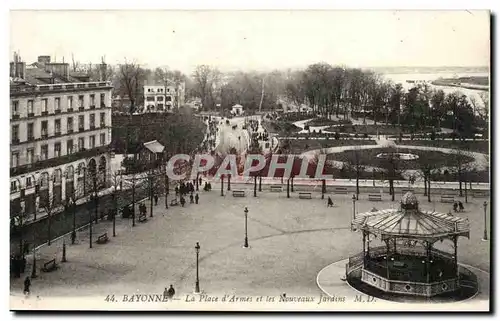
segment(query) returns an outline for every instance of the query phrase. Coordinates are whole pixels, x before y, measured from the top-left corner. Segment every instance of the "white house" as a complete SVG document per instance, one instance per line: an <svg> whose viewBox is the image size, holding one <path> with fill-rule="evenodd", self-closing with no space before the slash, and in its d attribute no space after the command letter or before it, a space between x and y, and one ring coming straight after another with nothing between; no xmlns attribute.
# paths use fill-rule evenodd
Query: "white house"
<svg viewBox="0 0 500 321"><path fill-rule="evenodd" d="M236 105L232 106L231 113L232 114L236 116L242 115L244 113L243 108L243 106L238 104L234 104Z"/></svg>

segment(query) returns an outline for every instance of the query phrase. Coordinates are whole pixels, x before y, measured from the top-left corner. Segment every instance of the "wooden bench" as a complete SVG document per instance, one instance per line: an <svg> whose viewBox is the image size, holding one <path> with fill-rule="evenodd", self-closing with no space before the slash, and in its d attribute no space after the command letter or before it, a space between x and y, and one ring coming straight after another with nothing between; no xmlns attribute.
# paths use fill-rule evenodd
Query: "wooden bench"
<svg viewBox="0 0 500 321"><path fill-rule="evenodd" d="M241 190L233 190L232 194L234 198L235 197L245 197L245 191Z"/></svg>
<svg viewBox="0 0 500 321"><path fill-rule="evenodd" d="M382 201L382 195L380 194L369 194L368 197L369 201Z"/></svg>
<svg viewBox="0 0 500 321"><path fill-rule="evenodd" d="M140 215L139 218L139 222L146 222L147 220L147 216L143 214L144 215Z"/></svg>
<svg viewBox="0 0 500 321"><path fill-rule="evenodd" d="M99 244L103 244L107 243L109 239L107 235L107 233L103 233L105 234L100 235L97 240L96 242Z"/></svg>
<svg viewBox="0 0 500 321"><path fill-rule="evenodd" d="M299 192L299 199L312 199L312 194L309 192Z"/></svg>
<svg viewBox="0 0 500 321"><path fill-rule="evenodd" d="M334 194L348 194L347 188L340 187L336 187L335 189L334 187Z"/></svg>
<svg viewBox="0 0 500 321"><path fill-rule="evenodd" d="M51 259L53 260L47 261L47 262L43 264L43 266L41 270L44 272L50 272L56 270L58 267L55 259Z"/></svg>
<svg viewBox="0 0 500 321"><path fill-rule="evenodd" d="M454 196L452 195L441 195L441 203L454 203L455 201Z"/></svg>
<svg viewBox="0 0 500 321"><path fill-rule="evenodd" d="M270 191L273 192L281 192L283 191L283 187L279 185L271 185L270 187Z"/></svg>
<svg viewBox="0 0 500 321"><path fill-rule="evenodd" d="M489 196L489 192L487 191L473 191L473 197L476 198L488 198Z"/></svg>

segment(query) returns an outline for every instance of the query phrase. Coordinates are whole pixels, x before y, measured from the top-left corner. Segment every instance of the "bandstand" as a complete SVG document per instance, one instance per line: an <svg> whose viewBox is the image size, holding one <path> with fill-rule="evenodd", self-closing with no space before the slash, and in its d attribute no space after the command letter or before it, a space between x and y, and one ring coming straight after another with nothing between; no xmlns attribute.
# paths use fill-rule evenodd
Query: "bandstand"
<svg viewBox="0 0 500 321"><path fill-rule="evenodd" d="M361 231L363 240L363 252L349 258L346 268L347 279L383 292L423 297L432 297L460 290L461 285L467 286L467 280L473 280L474 276L469 270L459 268L457 257L458 238L462 236L469 237L469 220L447 214L420 210L418 201L414 194L408 192L402 197L399 209L385 209L358 214L351 224L353 231ZM452 241L453 253L435 248L444 241ZM372 242L380 242L381 246L370 246Z"/></svg>

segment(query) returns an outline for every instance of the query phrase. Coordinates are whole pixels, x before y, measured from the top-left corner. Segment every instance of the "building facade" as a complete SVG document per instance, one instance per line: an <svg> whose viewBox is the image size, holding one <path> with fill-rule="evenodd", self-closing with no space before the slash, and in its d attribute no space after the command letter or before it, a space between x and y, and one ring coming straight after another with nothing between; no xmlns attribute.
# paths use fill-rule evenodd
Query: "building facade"
<svg viewBox="0 0 500 321"><path fill-rule="evenodd" d="M185 82L180 82L182 83L165 86L163 85L144 85L144 112L172 112L174 108L179 108L185 104Z"/></svg>
<svg viewBox="0 0 500 321"><path fill-rule="evenodd" d="M24 62L20 62L16 57L10 68L10 181L11 215L28 214L40 211L51 203L63 204L70 196L83 197L88 181L87 177L95 177L95 183L104 188L109 177L110 161L108 146L111 141L111 104L112 84L104 80L100 81L71 77L69 70L69 64L59 63L54 68L45 56L40 56L42 63L27 69Z"/></svg>

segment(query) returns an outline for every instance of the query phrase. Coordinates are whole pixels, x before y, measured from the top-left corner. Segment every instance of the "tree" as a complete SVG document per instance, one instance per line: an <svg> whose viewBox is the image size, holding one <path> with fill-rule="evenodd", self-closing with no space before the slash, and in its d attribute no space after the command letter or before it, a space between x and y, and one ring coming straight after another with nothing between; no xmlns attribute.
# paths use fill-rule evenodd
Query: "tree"
<svg viewBox="0 0 500 321"><path fill-rule="evenodd" d="M204 110L212 109L215 105L216 91L219 91L221 86L220 82L222 76L219 70L211 67L207 65L198 65L195 70L192 76L194 82L193 87L193 93L197 96L201 98L202 106Z"/></svg>
<svg viewBox="0 0 500 321"><path fill-rule="evenodd" d="M356 199L359 199L359 195L360 191L359 186L359 180L361 175L364 171L365 169L365 165L361 162L362 156L361 157L362 151L359 147L355 147L352 152L353 153L345 153L344 152L345 156L343 160L348 166L349 170L355 173L356 181Z"/></svg>
<svg viewBox="0 0 500 321"><path fill-rule="evenodd" d="M127 62L126 59L124 63L119 65L118 75L117 73L119 87L118 88L118 92L123 95L127 95L131 103L130 108L130 113L135 112L137 102L140 101L142 89L145 78L145 71L141 68L139 64L135 62Z"/></svg>
<svg viewBox="0 0 500 321"><path fill-rule="evenodd" d="M453 150L453 152L451 155L451 165L453 166L456 177L459 183L459 190L460 196L463 196L463 182L465 185L465 189L467 188L467 184L468 174L472 169L474 163L470 163L470 160L473 159L473 155L469 151L469 147L467 141L461 141L461 147Z"/></svg>
<svg viewBox="0 0 500 321"><path fill-rule="evenodd" d="M396 200L395 199L394 181L401 177L404 170L403 163L399 161L398 153L395 148L390 148L386 153L385 157L381 160L380 164L385 176L389 183L389 192L392 197L392 201Z"/></svg>
<svg viewBox="0 0 500 321"><path fill-rule="evenodd" d="M55 212L59 209L61 208L61 204L59 200L54 194L49 192L45 199L41 202L41 206L46 213L47 214L48 224L48 234L47 238L49 247L51 245L52 237L52 217Z"/></svg>

